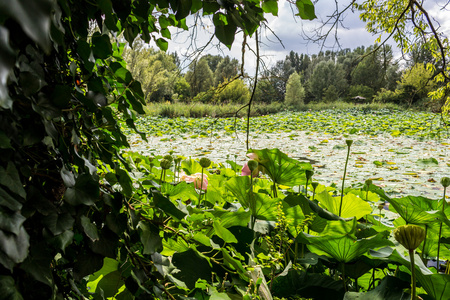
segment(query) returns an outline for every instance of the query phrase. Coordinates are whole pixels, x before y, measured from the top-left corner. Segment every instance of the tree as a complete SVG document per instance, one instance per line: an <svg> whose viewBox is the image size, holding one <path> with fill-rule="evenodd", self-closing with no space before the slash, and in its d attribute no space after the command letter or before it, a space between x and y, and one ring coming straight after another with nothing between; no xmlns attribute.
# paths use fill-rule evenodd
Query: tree
<svg viewBox="0 0 450 300"><path fill-rule="evenodd" d="M225 56L220 62L214 72L215 84L216 86L225 81L232 79L237 76L239 68L239 61L236 59L232 59L228 56Z"/></svg>
<svg viewBox="0 0 450 300"><path fill-rule="evenodd" d="M141 42L134 43L134 48L125 48L123 56L134 78L140 82L147 102L156 102L166 100L170 100L172 97L174 84L179 76L179 71L174 60L174 56L161 51L157 51L151 48L143 46L142 40Z"/></svg>
<svg viewBox="0 0 450 300"><path fill-rule="evenodd" d="M287 83L286 90L285 103L290 106L299 108L303 106L304 104L305 90L301 83L301 77L297 72L293 72L290 76Z"/></svg>
<svg viewBox="0 0 450 300"><path fill-rule="evenodd" d="M447 62L450 53L449 38L445 32L440 31L440 25L432 14L436 14L438 10L434 11L429 11L424 7L422 2L415 0L405 2L399 1L383 1L367 0L355 6L361 11L360 18L367 23L366 27L369 32L379 35L378 41L381 41L382 33L388 33L388 36L393 38L405 54L409 54L414 57L418 47L429 50L435 61L440 61L443 63L438 65L433 78L437 85L437 89L430 93L433 99L439 102L443 107L444 111L450 111L450 75L450 66Z"/></svg>
<svg viewBox="0 0 450 300"><path fill-rule="evenodd" d="M318 64L316 66L308 82L309 92L313 95L315 99L320 100L322 99L324 91L330 86L333 85L335 90L338 95L342 95L347 87L347 83L345 79L344 71L341 65L337 64L330 60L328 61L322 61Z"/></svg>
<svg viewBox="0 0 450 300"><path fill-rule="evenodd" d="M190 86L191 90L191 95L194 97L201 92L205 92L213 86L214 80L213 73L209 67L206 59L201 59L198 61L194 61L190 66L190 68L185 77Z"/></svg>
<svg viewBox="0 0 450 300"><path fill-rule="evenodd" d="M435 89L435 82L432 80L433 76L433 71L426 68L423 63L418 63L411 68L404 71L402 75L401 80L398 84L398 92L405 100L410 106L419 100L427 97L429 93Z"/></svg>
<svg viewBox="0 0 450 300"><path fill-rule="evenodd" d="M130 147L123 130L123 125L135 129L136 112L144 114L145 99L141 84L134 78L122 56L125 45L117 36L123 36L130 46L138 36L146 43L153 41L162 50L166 50L171 28L188 29L185 18L191 14L200 13L214 17L214 34L222 44L231 47L238 29L248 36L254 35L267 12L276 15L276 6L245 0L225 8L214 1L124 1L50 0L18 1L0 0L0 215L0 276L1 298L18 299L77 299L114 297L115 293L120 293L119 298L133 299L137 295L141 298L174 298L164 285L169 281L157 271L162 244L161 235L166 229L158 216L166 216L163 209L157 208L157 200L171 202L153 189L136 188L130 176L130 166L140 163L122 154L121 149ZM88 289L85 278L112 262L114 271L104 277L116 284L98 288L94 296ZM299 7L303 18L314 18L313 4ZM140 211L140 203L152 203L152 211ZM175 269L182 264L173 261ZM188 295L181 291L180 298ZM118 287L128 287L121 292Z"/></svg>
<svg viewBox="0 0 450 300"><path fill-rule="evenodd" d="M230 82L225 82L225 87L222 89L220 89L214 99L216 101L220 103L238 103L242 104L248 102L250 95L248 89L244 83L241 79L236 79Z"/></svg>

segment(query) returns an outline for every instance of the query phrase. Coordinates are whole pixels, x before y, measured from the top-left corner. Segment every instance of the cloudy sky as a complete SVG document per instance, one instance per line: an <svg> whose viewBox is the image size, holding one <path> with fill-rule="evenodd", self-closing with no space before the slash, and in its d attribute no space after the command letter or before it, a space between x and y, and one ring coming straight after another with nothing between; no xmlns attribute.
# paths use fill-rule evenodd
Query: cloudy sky
<svg viewBox="0 0 450 300"><path fill-rule="evenodd" d="M348 48L353 49L359 46L371 46L377 38L365 30L365 23L360 20L358 11L347 10L344 14L336 32L333 30L325 42L314 43L307 37L314 37L315 30L336 11L335 0L319 0L315 5L316 19L312 21L304 20L294 16L291 6L286 0L280 0L278 17L267 16L267 24L270 30L262 30L260 38L261 45L260 50L265 63L269 67L279 60L283 60L290 51L308 54L314 54L321 50L339 50L339 48ZM209 39L214 32L214 27L209 19L204 19L202 24L199 28L194 39L190 39L189 34L185 32L178 35L174 34L169 44L169 52L176 52L186 55L192 55L192 50L200 48L208 44ZM242 34L238 32L231 51L222 46L219 50L216 46L219 42L214 38L201 54L214 54L229 55L241 60ZM433 1L426 1L430 15L435 16L441 23L441 30L448 32L450 28L449 11L443 10L442 6ZM256 62L254 54L247 48L245 59L245 68L251 75L254 71ZM342 10L351 0L340 1L338 9ZM193 19L189 20L191 26L200 22ZM248 42L254 50L254 37ZM338 39L339 44L336 43L335 32ZM330 27L325 27L324 32Z"/></svg>

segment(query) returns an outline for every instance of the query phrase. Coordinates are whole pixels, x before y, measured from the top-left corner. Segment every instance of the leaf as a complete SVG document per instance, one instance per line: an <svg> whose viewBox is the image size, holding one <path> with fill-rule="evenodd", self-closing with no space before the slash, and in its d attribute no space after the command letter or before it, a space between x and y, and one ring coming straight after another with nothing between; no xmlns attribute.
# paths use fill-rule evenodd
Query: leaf
<svg viewBox="0 0 450 300"><path fill-rule="evenodd" d="M27 35L48 52L50 49L50 29L52 14L53 14L52 10L59 10L56 5L52 5L52 1L48 0L38 0L30 2L23 0L18 0L16 1L0 1L0 10L2 14L13 18L22 28Z"/></svg>
<svg viewBox="0 0 450 300"><path fill-rule="evenodd" d="M156 43L159 48L163 51L167 51L168 47L168 43L165 39L161 38L159 38L155 40Z"/></svg>
<svg viewBox="0 0 450 300"><path fill-rule="evenodd" d="M237 27L234 23L229 23L231 24L223 25L216 25L215 28L215 35L219 41L230 49L234 41L235 36Z"/></svg>
<svg viewBox="0 0 450 300"><path fill-rule="evenodd" d="M15 263L20 263L24 261L28 255L28 251L30 244L29 237L23 226L19 230L19 234L11 234L0 230L0 251L7 255L8 258Z"/></svg>
<svg viewBox="0 0 450 300"><path fill-rule="evenodd" d="M12 212L5 210L0 206L0 229L6 232L9 232L14 234L17 235L20 233L20 229L25 221L27 219L18 212Z"/></svg>
<svg viewBox="0 0 450 300"><path fill-rule="evenodd" d="M213 225L215 232L216 235L218 236L227 243L238 243L238 241L235 237L230 231L225 228L216 220L217 221L214 221Z"/></svg>
<svg viewBox="0 0 450 300"><path fill-rule="evenodd" d="M172 275L179 280L183 281L189 289L193 289L198 279L210 280L212 275L211 276L212 269L207 261L203 258L199 256L195 250L191 249L181 253L176 253L173 255L172 262L174 266L180 270L180 271Z"/></svg>
<svg viewBox="0 0 450 300"><path fill-rule="evenodd" d="M53 211L43 218L42 219L43 224L55 235L58 235L62 233L67 230L72 229L74 222L74 220L72 216L67 212L58 214L60 213Z"/></svg>
<svg viewBox="0 0 450 300"><path fill-rule="evenodd" d="M294 186L306 183L305 169L311 170L312 168L309 163L303 163L289 157L278 149L264 149L262 150L249 150L249 153L254 153L258 156L257 160L264 168L263 172L267 173L270 178L276 183L280 185Z"/></svg>
<svg viewBox="0 0 450 300"><path fill-rule="evenodd" d="M26 193L21 181L20 180L19 173L16 168L16 167L13 162L9 161L8 164L4 170L4 168L0 166L0 183L4 186L8 187L10 190L18 195L23 198L25 198L27 194Z"/></svg>
<svg viewBox="0 0 450 300"><path fill-rule="evenodd" d="M302 19L311 20L315 19L316 17L314 9L314 4L310 1L312 0L297 0L296 3L297 9L298 7L299 12L297 15L301 17Z"/></svg>
<svg viewBox="0 0 450 300"><path fill-rule="evenodd" d="M409 286L409 283L392 276L385 276L381 281L378 286L374 289L365 293L347 292L344 297L345 300L352 300L356 299L361 300L408 300L412 297L408 294L403 293L405 288L406 290Z"/></svg>
<svg viewBox="0 0 450 300"><path fill-rule="evenodd" d="M19 291L18 291L14 282L14 279L10 276L0 275L0 295L2 295L2 299L15 300L23 300L23 298Z"/></svg>
<svg viewBox="0 0 450 300"><path fill-rule="evenodd" d="M85 216L81 216L80 221L81 219L81 224L86 235L93 241L99 240L99 236L98 234L97 227L91 222L89 218Z"/></svg>
<svg viewBox="0 0 450 300"><path fill-rule="evenodd" d="M142 243L144 247L143 254L152 254L156 252L160 252L163 248L162 239L159 234L159 230L158 227L152 224L145 222L141 221L138 226L140 230L140 238Z"/></svg>
<svg viewBox="0 0 450 300"><path fill-rule="evenodd" d="M92 51L95 57L102 59L105 59L112 55L113 52L111 43L108 35L104 34L103 35L98 32L95 32L92 36Z"/></svg>
<svg viewBox="0 0 450 300"><path fill-rule="evenodd" d="M186 214L177 208L170 200L159 193L155 192L153 194L153 201L156 207L160 208L164 212L178 220L182 220L186 215Z"/></svg>
<svg viewBox="0 0 450 300"><path fill-rule="evenodd" d="M15 59L14 51L12 49L9 44L9 31L1 25L0 27L0 107L4 109L11 109L13 104L13 100L9 97L7 85L7 80L9 76L11 69L14 65ZM8 140L7 144L3 143L4 138L2 138L3 134L6 137L5 133L0 132L0 148L10 148L6 146L10 145Z"/></svg>
<svg viewBox="0 0 450 300"><path fill-rule="evenodd" d="M0 206L3 206L8 208L14 211L18 211L22 208L22 204L14 198L6 191L4 190L0 187Z"/></svg>
<svg viewBox="0 0 450 300"><path fill-rule="evenodd" d="M98 283L97 285L97 289L99 288L103 291L104 295L105 298L109 298L114 296L125 283L122 279L122 277L119 271L114 271L110 273L109 273L102 278Z"/></svg>
<svg viewBox="0 0 450 300"><path fill-rule="evenodd" d="M250 180L249 176L238 176L230 179L225 183L225 187L232 192L232 194L236 197L239 202L244 208L248 208L250 204Z"/></svg>
<svg viewBox="0 0 450 300"><path fill-rule="evenodd" d="M200 164L196 161L190 158L186 160L183 160L181 163L181 168L185 171L187 175L191 175L196 173L200 173L202 172L202 168Z"/></svg>
<svg viewBox="0 0 450 300"><path fill-rule="evenodd" d="M416 253L415 258L415 270L416 278L430 297L437 300L447 300L450 292L450 275L446 274L435 274L430 271L423 263L420 257ZM378 258L383 258L400 264L410 269L411 266L409 258L406 258L397 251L391 248L384 248L377 251L371 251L371 256Z"/></svg>
<svg viewBox="0 0 450 300"><path fill-rule="evenodd" d="M262 9L263 9L265 13L270 13L275 16L278 16L278 2L275 0L264 0L262 4Z"/></svg>
<svg viewBox="0 0 450 300"><path fill-rule="evenodd" d="M21 264L20 268L26 271L32 275L35 279L53 288L53 279L51 265L53 257L51 255L47 250L45 244L42 242L37 244L34 244L32 249L26 260Z"/></svg>
<svg viewBox="0 0 450 300"><path fill-rule="evenodd" d="M431 224L437 221L441 221L445 223L450 226L450 222L442 211L436 210L431 210L433 207L431 203L427 201L425 197L421 197L407 196L409 197L397 198L393 198L388 200L392 207L394 211L398 213L407 223L419 225ZM437 204L437 201L434 202Z"/></svg>
<svg viewBox="0 0 450 300"><path fill-rule="evenodd" d="M302 233L299 234L308 242L307 246L310 251L320 255L324 255L333 258L339 262L347 263L356 259L360 256L368 252L372 249L376 249L385 246L393 246L394 244L390 241L384 238L382 234L378 234L372 238L357 240L356 241L348 236L312 236Z"/></svg>
<svg viewBox="0 0 450 300"><path fill-rule="evenodd" d="M418 165L428 166L431 165L437 165L440 163L434 158L427 158L425 159L418 159L417 162Z"/></svg>
<svg viewBox="0 0 450 300"><path fill-rule="evenodd" d="M90 206L94 204L98 199L100 192L99 188L98 181L94 180L90 174L80 174L76 179L75 185L72 187L68 187L64 195L64 200L72 205L78 205L82 204Z"/></svg>
<svg viewBox="0 0 450 300"><path fill-rule="evenodd" d="M372 213L372 209L370 205L362 199L351 193L349 193L343 197L342 202L341 218L349 218L354 217L358 220L368 214ZM324 190L316 194L316 200L318 200L321 206L325 208L330 212L336 215L339 215L339 210L341 201L341 197L332 197L325 188Z"/></svg>
<svg viewBox="0 0 450 300"><path fill-rule="evenodd" d="M118 181L122 188L125 195L127 196L131 196L133 191L132 182L128 173L124 170L120 168L116 168L116 174Z"/></svg>
<svg viewBox="0 0 450 300"><path fill-rule="evenodd" d="M63 251L64 252L67 247L72 244L74 235L73 231L69 230L67 230L62 233L52 238L49 243L54 246L54 247Z"/></svg>

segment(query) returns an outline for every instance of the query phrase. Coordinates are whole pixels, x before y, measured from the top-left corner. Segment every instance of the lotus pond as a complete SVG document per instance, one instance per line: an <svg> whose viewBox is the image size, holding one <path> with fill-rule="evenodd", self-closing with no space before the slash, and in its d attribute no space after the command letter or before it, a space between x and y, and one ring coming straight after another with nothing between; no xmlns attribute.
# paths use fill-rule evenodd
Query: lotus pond
<svg viewBox="0 0 450 300"><path fill-rule="evenodd" d="M344 111L328 110L319 112L288 113L252 118L250 128L250 145L251 149L277 148L291 157L301 161L310 162L314 168L316 180L325 185L337 184L341 181L346 153L345 138L354 140L350 157L347 178L349 185L361 184L367 179L372 179L375 184L383 188L390 195L413 195L434 198L442 196L442 187L439 183L440 177L450 174L450 144L449 133L439 115L427 113L392 111L385 110L375 111L348 110ZM136 121L138 129L146 133L148 142L144 141L136 135L131 138L132 149L146 155L163 155L169 152L186 157L207 157L218 163L224 163L227 159L241 165L246 159L246 119L230 119L142 118Z"/></svg>
<svg viewBox="0 0 450 300"><path fill-rule="evenodd" d="M117 259L106 258L102 269L89 276L85 286L94 299L132 299L135 294L144 299L149 294L155 294L162 299L413 299L417 293L423 299L450 299L450 223L447 216L450 212L445 193L450 179L441 179L448 174L448 139L432 115L395 112L390 113L330 112L288 114L252 119L251 151L244 150L243 120L176 119L144 118L137 120L139 129L149 133L147 142L133 135L131 150L123 152L123 158L129 162L132 169L113 174L106 168L100 172L105 184L123 192L125 206L111 202L111 208L120 212L117 219L109 220L107 226L116 233L130 227L122 242L125 250ZM246 165L254 176L242 175L242 165ZM414 191L428 192L433 197L415 196ZM345 179L344 172L347 157L350 157Z"/></svg>

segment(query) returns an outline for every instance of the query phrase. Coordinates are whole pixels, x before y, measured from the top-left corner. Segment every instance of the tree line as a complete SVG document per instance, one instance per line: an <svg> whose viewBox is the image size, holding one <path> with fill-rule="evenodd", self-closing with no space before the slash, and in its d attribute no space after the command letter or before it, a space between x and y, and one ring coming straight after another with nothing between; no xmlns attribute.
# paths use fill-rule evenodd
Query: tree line
<svg viewBox="0 0 450 300"><path fill-rule="evenodd" d="M262 71L259 77L255 97L255 102L264 103L280 102L295 108L301 108L305 103L322 101L331 102L337 100L361 102L377 101L409 105L416 105L428 99L428 93L437 87L432 80L435 71L430 67L438 65L427 49L419 46L406 57L396 58L391 45L360 47L353 49L345 49L337 51L329 50L310 55L292 51L282 60L277 61L273 66ZM142 82L146 102L177 101L187 102L194 101L219 104L228 103L246 103L250 97L251 80L240 74L240 63L237 59L226 56L207 54L191 62L186 73L181 70L179 57L176 52L170 54L144 46L142 42L137 41L133 47L126 49L124 57L134 77Z"/></svg>

